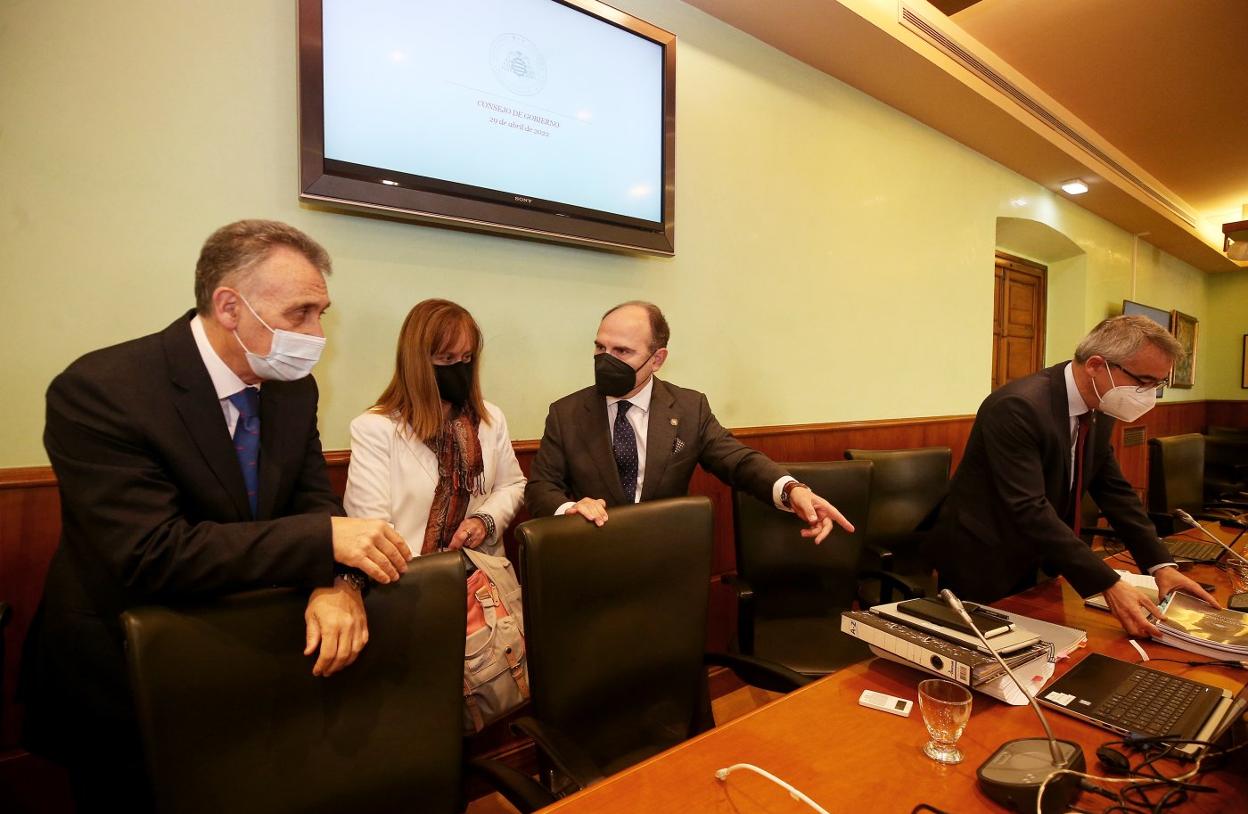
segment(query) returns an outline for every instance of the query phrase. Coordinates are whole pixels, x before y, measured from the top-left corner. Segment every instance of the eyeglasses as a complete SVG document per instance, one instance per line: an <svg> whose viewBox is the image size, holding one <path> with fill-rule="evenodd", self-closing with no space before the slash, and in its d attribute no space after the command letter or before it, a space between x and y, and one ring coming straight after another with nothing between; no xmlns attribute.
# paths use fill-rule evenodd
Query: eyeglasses
<svg viewBox="0 0 1248 814"><path fill-rule="evenodd" d="M1158 380L1145 376L1138 375L1121 365L1116 363L1108 363L1112 366L1117 368L1132 378L1138 383L1136 391L1140 393L1144 393L1168 386L1169 382L1168 377Z"/></svg>

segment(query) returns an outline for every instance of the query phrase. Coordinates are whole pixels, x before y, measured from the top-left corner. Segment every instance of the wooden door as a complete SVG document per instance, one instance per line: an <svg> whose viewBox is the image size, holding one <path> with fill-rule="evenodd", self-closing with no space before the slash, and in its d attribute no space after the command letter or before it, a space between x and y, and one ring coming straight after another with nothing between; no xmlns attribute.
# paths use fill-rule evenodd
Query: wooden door
<svg viewBox="0 0 1248 814"><path fill-rule="evenodd" d="M1013 380L1037 372L1043 366L1046 287L1046 267L1002 253L997 253L994 271L995 286L994 303L992 382L993 389Z"/></svg>

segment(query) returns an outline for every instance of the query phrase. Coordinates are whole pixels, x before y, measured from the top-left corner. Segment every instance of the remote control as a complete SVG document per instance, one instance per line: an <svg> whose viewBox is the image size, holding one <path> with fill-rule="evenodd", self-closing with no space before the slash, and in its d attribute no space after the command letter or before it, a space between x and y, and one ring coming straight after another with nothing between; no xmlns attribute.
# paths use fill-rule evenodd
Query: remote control
<svg viewBox="0 0 1248 814"><path fill-rule="evenodd" d="M859 704L866 707L879 710L903 717L908 717L913 705L912 701L869 690L864 690L859 699Z"/></svg>

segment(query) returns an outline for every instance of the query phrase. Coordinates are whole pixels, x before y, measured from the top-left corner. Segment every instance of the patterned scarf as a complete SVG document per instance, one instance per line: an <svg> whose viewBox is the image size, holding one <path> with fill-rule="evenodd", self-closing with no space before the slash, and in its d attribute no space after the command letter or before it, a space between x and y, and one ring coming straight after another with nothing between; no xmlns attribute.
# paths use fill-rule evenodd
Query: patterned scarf
<svg viewBox="0 0 1248 814"><path fill-rule="evenodd" d="M446 419L437 437L431 444L437 458L439 476L421 550L422 556L447 548L455 532L464 519L471 495L481 495L485 493L482 453L478 433L480 421L469 409Z"/></svg>

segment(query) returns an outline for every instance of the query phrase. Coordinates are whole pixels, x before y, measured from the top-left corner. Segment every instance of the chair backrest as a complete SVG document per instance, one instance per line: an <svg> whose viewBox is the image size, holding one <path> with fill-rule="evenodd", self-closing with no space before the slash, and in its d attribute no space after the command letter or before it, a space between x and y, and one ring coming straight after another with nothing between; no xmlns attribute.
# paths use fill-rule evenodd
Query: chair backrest
<svg viewBox="0 0 1248 814"><path fill-rule="evenodd" d="M305 593L274 590L243 594L194 608L147 607L123 613L132 685L158 812L211 813L458 811L462 744L462 691L466 601L464 566L458 552L417 558L396 585L375 587L366 599L370 639L356 663L328 679L312 676L313 657L303 657Z"/></svg>
<svg viewBox="0 0 1248 814"><path fill-rule="evenodd" d="M1209 426L1207 429L1207 435L1216 438L1220 438L1237 441L1248 442L1248 428L1237 427Z"/></svg>
<svg viewBox="0 0 1248 814"><path fill-rule="evenodd" d="M1197 512L1204 504L1203 488L1205 440L1203 435L1196 433L1149 439L1149 479L1148 503L1150 512L1167 514L1177 509Z"/></svg>
<svg viewBox="0 0 1248 814"><path fill-rule="evenodd" d="M1225 436L1205 436L1205 458L1206 474L1213 471L1228 473L1232 471L1237 467L1248 466L1248 440Z"/></svg>
<svg viewBox="0 0 1248 814"><path fill-rule="evenodd" d="M848 449L844 455L851 460L866 460L874 463L866 532L871 542L891 551L893 539L910 535L931 522L948 491L952 456L950 447L927 447L923 448L886 450Z"/></svg>
<svg viewBox="0 0 1248 814"><path fill-rule="evenodd" d="M529 520L517 528L524 593L527 650L533 717L573 738L582 751L608 773L673 745L692 735L706 673L703 663L711 565L713 516L711 502L705 497L685 497L611 508L607 523L600 528L574 515Z"/></svg>
<svg viewBox="0 0 1248 814"><path fill-rule="evenodd" d="M799 533L805 524L791 513L782 512L744 492L734 491L734 510L737 571L753 588L756 619L836 614L852 605L856 596L864 536L859 531L851 535L838 528L818 547ZM866 524L874 464L867 461L835 461L808 463L785 463L782 467L836 507L858 528Z"/></svg>

